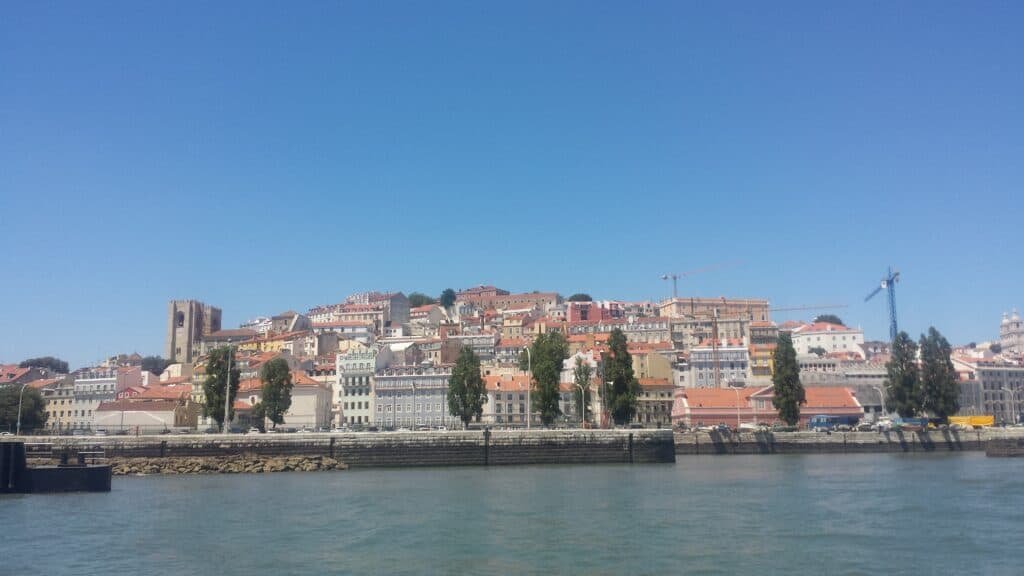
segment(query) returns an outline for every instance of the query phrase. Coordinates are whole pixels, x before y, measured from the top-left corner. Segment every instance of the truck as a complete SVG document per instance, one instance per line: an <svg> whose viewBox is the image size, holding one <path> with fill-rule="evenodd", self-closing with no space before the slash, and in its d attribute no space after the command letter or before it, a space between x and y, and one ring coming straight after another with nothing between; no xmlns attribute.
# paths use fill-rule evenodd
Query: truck
<svg viewBox="0 0 1024 576"><path fill-rule="evenodd" d="M970 416L950 416L948 419L950 425L958 425L965 428L978 428L995 426L995 419L993 415L972 415Z"/></svg>
<svg viewBox="0 0 1024 576"><path fill-rule="evenodd" d="M898 418L893 421L894 427L900 430L909 431L922 431L927 429L929 424L929 419L925 417L921 417L919 418Z"/></svg>
<svg viewBox="0 0 1024 576"><path fill-rule="evenodd" d="M859 417L846 415L814 415L808 422L808 430L815 431L833 431L843 427L847 429L852 429L859 422Z"/></svg>

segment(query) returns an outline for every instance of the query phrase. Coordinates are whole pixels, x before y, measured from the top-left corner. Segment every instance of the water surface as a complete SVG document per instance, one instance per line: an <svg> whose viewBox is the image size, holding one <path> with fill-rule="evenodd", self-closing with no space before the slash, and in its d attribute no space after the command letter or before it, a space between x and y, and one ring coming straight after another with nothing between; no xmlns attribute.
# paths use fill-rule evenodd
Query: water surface
<svg viewBox="0 0 1024 576"><path fill-rule="evenodd" d="M639 465L402 469L256 475L115 477L111 494L0 497L0 520L3 524L0 574L133 574L137 575L216 574L225 576L263 574L589 574L1024 574L1024 459L992 459L976 453L952 455L829 455L684 457L675 465Z"/></svg>

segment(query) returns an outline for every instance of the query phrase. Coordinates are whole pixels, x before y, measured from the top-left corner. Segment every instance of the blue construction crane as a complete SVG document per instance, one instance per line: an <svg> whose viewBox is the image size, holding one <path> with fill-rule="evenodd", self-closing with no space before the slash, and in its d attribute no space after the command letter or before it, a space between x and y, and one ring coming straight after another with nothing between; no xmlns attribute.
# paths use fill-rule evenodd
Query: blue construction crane
<svg viewBox="0 0 1024 576"><path fill-rule="evenodd" d="M895 341L898 333L895 300L895 285L899 278L900 273L896 271L890 266L886 277L881 280L880 286L876 288L865 298L865 302L867 302L882 290L886 289L888 293L889 312L890 320L890 334L891 342Z"/></svg>

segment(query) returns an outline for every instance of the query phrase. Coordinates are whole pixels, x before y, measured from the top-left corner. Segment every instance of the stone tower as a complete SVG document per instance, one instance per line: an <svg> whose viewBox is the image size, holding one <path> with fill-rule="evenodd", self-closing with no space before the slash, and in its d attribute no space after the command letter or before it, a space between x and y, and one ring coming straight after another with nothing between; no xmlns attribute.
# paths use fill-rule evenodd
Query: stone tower
<svg viewBox="0 0 1024 576"><path fill-rule="evenodd" d="M1018 354L1024 354L1024 325L1017 310L1015 308L1010 316L1004 313L1000 327L1000 344L1003 351Z"/></svg>
<svg viewBox="0 0 1024 576"><path fill-rule="evenodd" d="M212 333L221 330L221 309L193 300L173 300L168 303L168 327L164 357L172 362L181 362L192 363L198 355L202 339Z"/></svg>

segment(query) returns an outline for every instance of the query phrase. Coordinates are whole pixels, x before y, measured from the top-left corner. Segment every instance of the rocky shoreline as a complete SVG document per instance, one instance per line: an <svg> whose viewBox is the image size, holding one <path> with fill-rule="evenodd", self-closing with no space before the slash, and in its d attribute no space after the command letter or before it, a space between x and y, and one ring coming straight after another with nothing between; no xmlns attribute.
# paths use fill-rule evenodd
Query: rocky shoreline
<svg viewBox="0 0 1024 576"><path fill-rule="evenodd" d="M108 461L115 476L162 474L174 475L185 474L221 474L285 472L300 471L304 472L344 470L349 467L339 460L324 456L275 456L238 455L219 457L139 458L111 457Z"/></svg>

